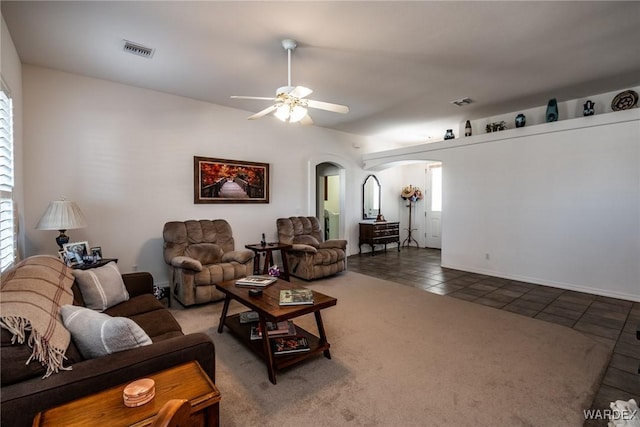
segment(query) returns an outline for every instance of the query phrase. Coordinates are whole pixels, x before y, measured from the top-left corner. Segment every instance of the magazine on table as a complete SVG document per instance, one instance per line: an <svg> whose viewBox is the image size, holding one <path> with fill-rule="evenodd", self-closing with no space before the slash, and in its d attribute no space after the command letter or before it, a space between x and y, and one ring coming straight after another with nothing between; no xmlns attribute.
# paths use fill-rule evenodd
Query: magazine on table
<svg viewBox="0 0 640 427"><path fill-rule="evenodd" d="M276 282L277 278L266 275L251 275L236 280L235 283L237 286L256 287L263 287Z"/></svg>
<svg viewBox="0 0 640 427"><path fill-rule="evenodd" d="M307 289L290 289L288 290L281 290L279 296L279 305L300 305L309 304L309 305L314 303L313 294L311 290Z"/></svg>
<svg viewBox="0 0 640 427"><path fill-rule="evenodd" d="M275 355L284 354L296 353L310 351L309 344L306 337L302 336L294 336L292 337L277 337L270 340L271 348Z"/></svg>
<svg viewBox="0 0 640 427"><path fill-rule="evenodd" d="M257 312L255 311L248 311L240 313L239 318L240 323L244 324L245 323L259 322L259 316Z"/></svg>

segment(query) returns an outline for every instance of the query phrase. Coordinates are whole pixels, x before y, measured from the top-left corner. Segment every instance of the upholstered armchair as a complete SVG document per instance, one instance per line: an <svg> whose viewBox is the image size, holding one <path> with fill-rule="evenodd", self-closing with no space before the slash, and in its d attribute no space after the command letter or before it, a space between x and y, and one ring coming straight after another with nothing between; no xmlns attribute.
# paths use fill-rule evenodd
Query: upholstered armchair
<svg viewBox="0 0 640 427"><path fill-rule="evenodd" d="M311 280L333 275L346 269L346 240L335 239L323 241L319 220L314 217L300 217L281 218L277 219L277 227L279 242L292 245L292 249L285 251L291 275L307 280Z"/></svg>
<svg viewBox="0 0 640 427"><path fill-rule="evenodd" d="M220 300L225 296L215 288L215 284L223 281L232 280L252 274L254 253L249 250L235 250L231 227L225 219L214 220L190 220L182 222L174 221L166 223L163 230L164 246L164 260L169 266L170 291L173 297L186 306Z"/></svg>

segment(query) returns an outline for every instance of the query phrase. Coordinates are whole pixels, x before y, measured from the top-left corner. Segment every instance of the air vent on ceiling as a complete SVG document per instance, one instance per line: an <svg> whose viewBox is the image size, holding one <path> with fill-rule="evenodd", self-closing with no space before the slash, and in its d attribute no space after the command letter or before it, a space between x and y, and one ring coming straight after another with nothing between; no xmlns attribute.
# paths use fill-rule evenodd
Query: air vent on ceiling
<svg viewBox="0 0 640 427"><path fill-rule="evenodd" d="M474 101L467 97L462 98L457 100L451 101L452 104L456 104L455 105L460 107L461 106L469 104L473 102Z"/></svg>
<svg viewBox="0 0 640 427"><path fill-rule="evenodd" d="M147 58L151 58L154 53L154 49L126 40L124 40L124 44L123 49L126 52L130 53Z"/></svg>

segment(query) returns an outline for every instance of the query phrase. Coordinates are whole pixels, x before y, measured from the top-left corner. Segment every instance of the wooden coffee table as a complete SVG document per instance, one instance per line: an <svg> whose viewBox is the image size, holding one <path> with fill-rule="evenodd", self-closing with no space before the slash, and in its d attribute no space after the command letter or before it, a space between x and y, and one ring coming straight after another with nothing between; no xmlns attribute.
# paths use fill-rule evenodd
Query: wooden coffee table
<svg viewBox="0 0 640 427"><path fill-rule="evenodd" d="M99 392L44 411L37 414L33 422L33 427L50 426L77 426L106 425L115 427L120 426L151 426L156 416L164 404L171 399L188 399L191 405L191 415L189 421L189 426L201 426L216 427L219 423L219 402L221 398L220 393L207 375L196 361L192 361L146 377L155 380L156 395L153 400L143 406L130 408L125 406L123 400L123 390L128 383Z"/></svg>
<svg viewBox="0 0 640 427"><path fill-rule="evenodd" d="M337 305L337 299L318 292L313 291L314 301L313 305L279 306L279 296L280 290L293 289L304 289L303 287L292 283L279 280L263 289L262 295L254 297L249 295L250 288L236 286L234 280L216 284L216 288L226 295L218 329L218 333L222 333L224 325L249 348L261 357L267 365L269 380L276 385L276 371L299 362L311 356L323 353L326 358L331 359L330 346L327 340L320 312L323 309ZM266 331L266 321L279 322L291 319L307 314L313 313L315 317L318 335L313 334L296 325L296 334L306 336L310 346L310 351L299 353L280 355L273 355L270 346L268 335L264 333L261 340L250 340L250 333L251 324L240 324L239 314L227 316L230 300L235 300L258 313L261 330Z"/></svg>

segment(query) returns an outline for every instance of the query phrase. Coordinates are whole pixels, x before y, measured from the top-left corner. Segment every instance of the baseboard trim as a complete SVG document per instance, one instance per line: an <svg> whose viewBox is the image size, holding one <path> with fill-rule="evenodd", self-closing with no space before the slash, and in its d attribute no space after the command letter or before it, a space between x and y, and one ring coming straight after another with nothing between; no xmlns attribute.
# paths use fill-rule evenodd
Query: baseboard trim
<svg viewBox="0 0 640 427"><path fill-rule="evenodd" d="M454 264L441 263L442 268L448 268L496 277L525 282L557 288L613 298L621 299L636 302L640 302L640 295L628 294L628 293L613 291L568 283L551 281L530 277L508 274L492 270L487 270L479 268L471 268Z"/></svg>

